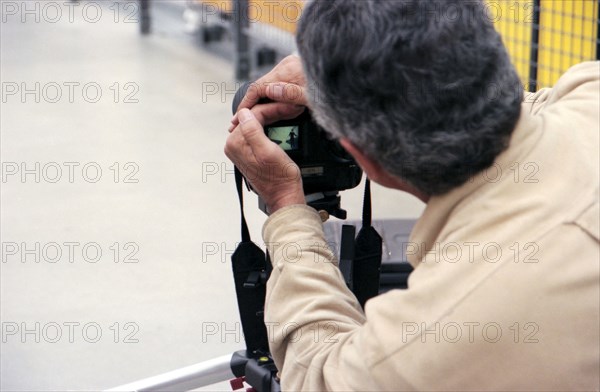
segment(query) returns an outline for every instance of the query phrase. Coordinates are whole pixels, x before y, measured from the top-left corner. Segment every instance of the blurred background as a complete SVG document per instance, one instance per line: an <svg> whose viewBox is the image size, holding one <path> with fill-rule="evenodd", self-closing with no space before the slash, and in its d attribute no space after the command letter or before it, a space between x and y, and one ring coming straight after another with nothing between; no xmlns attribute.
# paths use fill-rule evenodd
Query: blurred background
<svg viewBox="0 0 600 392"><path fill-rule="evenodd" d="M239 214L232 166L222 152L231 116L231 101L241 82L258 77L295 49L294 32L305 1L201 0L1 1L0 48L0 76L3 96L0 104L1 212L0 316L2 327L0 388L4 391L53 391L105 389L230 353L244 347L229 259L240 237ZM527 91L550 86L573 64L598 58L599 5L597 0L486 1L488 14L505 41ZM409 222L419 216L425 206L414 197L373 186L373 214L380 227L394 227L388 222ZM259 243L264 214L258 210L255 195L247 193L246 212L254 240ZM409 233L383 233L386 247L384 261L402 261L402 243ZM342 192L342 203L352 221L361 217L362 189ZM204 390L230 390L228 383L219 383ZM329 222L330 232L335 232L340 222Z"/></svg>

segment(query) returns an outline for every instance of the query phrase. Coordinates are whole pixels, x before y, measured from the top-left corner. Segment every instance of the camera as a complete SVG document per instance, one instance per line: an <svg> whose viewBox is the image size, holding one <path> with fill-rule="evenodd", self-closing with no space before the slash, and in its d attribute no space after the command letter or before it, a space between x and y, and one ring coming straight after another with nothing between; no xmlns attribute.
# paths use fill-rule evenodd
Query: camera
<svg viewBox="0 0 600 392"><path fill-rule="evenodd" d="M305 197L308 205L319 211L324 211L328 214L342 219L346 219L346 211L340 208L341 199L338 192L356 187L360 183L362 176L362 171L353 159L337 141L331 139L323 128L314 121L308 108L299 116L290 120L285 120L263 126L267 137L282 148L299 167L302 178ZM232 105L233 113L237 112L238 107L252 83L250 82L241 86L236 93ZM266 212L266 208L263 202L259 198L259 207ZM269 100L261 100L258 104L270 102Z"/></svg>

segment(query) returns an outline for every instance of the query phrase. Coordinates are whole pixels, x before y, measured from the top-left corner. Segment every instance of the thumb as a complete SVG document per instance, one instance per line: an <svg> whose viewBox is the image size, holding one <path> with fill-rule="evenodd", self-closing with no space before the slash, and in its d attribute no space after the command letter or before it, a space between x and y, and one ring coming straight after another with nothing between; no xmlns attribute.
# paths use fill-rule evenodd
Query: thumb
<svg viewBox="0 0 600 392"><path fill-rule="evenodd" d="M272 147L272 144L266 135L262 126L251 111L245 108L238 113L238 117L240 122L239 127L244 138L255 154L261 150Z"/></svg>

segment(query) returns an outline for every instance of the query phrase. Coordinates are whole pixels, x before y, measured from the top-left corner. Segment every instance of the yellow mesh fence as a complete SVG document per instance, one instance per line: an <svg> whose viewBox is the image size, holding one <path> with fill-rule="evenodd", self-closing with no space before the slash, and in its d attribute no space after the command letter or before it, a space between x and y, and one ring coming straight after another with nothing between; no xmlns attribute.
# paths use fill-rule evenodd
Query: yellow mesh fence
<svg viewBox="0 0 600 392"><path fill-rule="evenodd" d="M552 86L564 71L575 64L596 58L596 44L598 28L598 0L549 0L541 1L540 20L540 31L538 65L538 87Z"/></svg>
<svg viewBox="0 0 600 392"><path fill-rule="evenodd" d="M497 31L501 34L503 41L520 76L523 84L527 86L529 79L530 58L531 44L531 32L534 16L534 1L495 1L487 1L489 9L488 16L495 24Z"/></svg>
<svg viewBox="0 0 600 392"><path fill-rule="evenodd" d="M486 0L488 7L488 17L493 20L497 29L500 33L524 85L528 87L531 76L536 76L538 89L551 86L571 66L580 62L597 58L598 22L598 14L599 0L540 0L539 25L535 23L536 8L533 0ZM268 0L250 0L248 14L252 22L266 23L284 31L294 34L305 0L280 1ZM224 12L232 12L232 0L197 0L203 3L208 4ZM532 29L538 29L539 37L537 60L531 58L532 38ZM537 75L531 73L532 63L537 70Z"/></svg>
<svg viewBox="0 0 600 392"><path fill-rule="evenodd" d="M598 0L541 0L539 6L539 24L535 24L535 9L533 0L488 0L489 14L500 34L522 79L524 86L528 84L530 77L537 76L537 89L552 86L560 76L571 66L583 61L595 59L597 55L596 50L598 35ZM539 35L537 59L531 59L532 37L532 29L537 29ZM530 65L537 66L537 75L531 75Z"/></svg>

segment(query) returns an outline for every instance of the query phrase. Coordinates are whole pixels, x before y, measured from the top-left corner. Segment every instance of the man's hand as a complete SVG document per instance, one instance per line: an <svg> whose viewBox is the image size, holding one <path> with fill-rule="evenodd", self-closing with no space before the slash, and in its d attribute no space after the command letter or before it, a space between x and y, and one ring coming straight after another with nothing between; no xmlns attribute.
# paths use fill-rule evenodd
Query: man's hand
<svg viewBox="0 0 600 392"><path fill-rule="evenodd" d="M225 146L225 153L242 173L266 204L268 212L272 213L285 206L297 204L305 204L302 182L299 168L280 147L268 139L261 124L250 110L244 108L238 112L239 124L230 133Z"/></svg>
<svg viewBox="0 0 600 392"><path fill-rule="evenodd" d="M275 67L270 72L251 84L246 94L242 100L238 108L238 113L243 108L251 109L258 119L267 118L272 122L296 117L302 113L307 103L306 83L300 59L298 56L291 55L285 58ZM239 123L238 114L235 114L231 122L230 130L231 132ZM275 102L265 105L256 105L262 98L267 98Z"/></svg>

